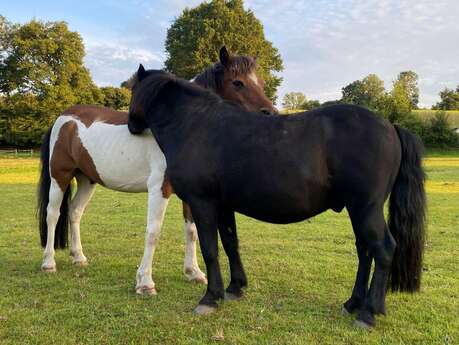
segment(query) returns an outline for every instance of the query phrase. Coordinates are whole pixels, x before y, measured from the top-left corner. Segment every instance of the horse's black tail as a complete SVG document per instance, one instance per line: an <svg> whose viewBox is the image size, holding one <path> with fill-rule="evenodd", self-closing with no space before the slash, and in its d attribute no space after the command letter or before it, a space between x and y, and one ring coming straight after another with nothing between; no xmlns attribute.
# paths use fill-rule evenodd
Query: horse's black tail
<svg viewBox="0 0 459 345"><path fill-rule="evenodd" d="M49 201L49 194L51 182L50 169L49 163L50 159L50 137L52 128L50 128L44 136L41 148L41 168L38 192L38 197L37 214L39 223L40 237L42 247L45 247L47 242L47 209ZM68 241L68 230L69 226L68 209L68 203L71 195L70 184L65 193L60 209L60 215L56 226L54 247L57 249L62 249L67 247Z"/></svg>
<svg viewBox="0 0 459 345"><path fill-rule="evenodd" d="M419 291L422 271L422 265L425 237L425 214L426 202L424 186L425 175L421 164L423 148L419 138L402 128L395 126L401 143L401 164L390 196L389 211L389 228L397 244L393 259L391 272L390 285L392 291L399 291L414 292Z"/></svg>

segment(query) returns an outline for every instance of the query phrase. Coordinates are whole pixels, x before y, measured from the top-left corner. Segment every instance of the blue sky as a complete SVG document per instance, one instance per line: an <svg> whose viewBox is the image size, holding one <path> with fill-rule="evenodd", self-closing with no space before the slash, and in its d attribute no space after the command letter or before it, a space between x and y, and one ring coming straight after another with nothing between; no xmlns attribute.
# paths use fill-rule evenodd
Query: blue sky
<svg viewBox="0 0 459 345"><path fill-rule="evenodd" d="M330 100L340 98L342 86L374 72L385 81L386 88L391 88L392 81L400 71L411 69L417 72L420 78L420 104L427 107L437 102L439 91L446 87L452 88L459 84L459 0L321 0L310 1L288 0L245 0L245 7L252 9L264 25L266 37L279 49L284 62L284 71L279 74L284 78L278 94L280 98L288 91L300 91L305 93L309 99ZM184 8L196 6L201 0L145 0L62 1L8 1L2 0L1 13L11 21L23 23L33 18L44 20L63 20L82 35L86 48L85 64L90 70L94 81L99 85L118 85L135 71L140 61L150 68L160 68L165 58L164 45L167 29Z"/></svg>

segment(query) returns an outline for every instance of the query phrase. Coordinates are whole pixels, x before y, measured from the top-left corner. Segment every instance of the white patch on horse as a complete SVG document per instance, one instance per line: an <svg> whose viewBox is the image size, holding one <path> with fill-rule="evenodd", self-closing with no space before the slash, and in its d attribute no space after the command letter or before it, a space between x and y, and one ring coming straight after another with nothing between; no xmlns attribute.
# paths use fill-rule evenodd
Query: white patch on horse
<svg viewBox="0 0 459 345"><path fill-rule="evenodd" d="M248 76L255 84L256 85L258 86L259 84L258 78L256 74L256 73L253 72L248 75Z"/></svg>
<svg viewBox="0 0 459 345"><path fill-rule="evenodd" d="M194 281L200 283L206 284L207 280L205 275L200 269L198 265L196 254L196 246L198 237L197 230L195 223L185 219L184 229L185 239L185 252L184 269L184 273L186 277L189 281Z"/></svg>
<svg viewBox="0 0 459 345"><path fill-rule="evenodd" d="M150 131L146 131L140 135L131 135L126 125L115 125L102 122L95 122L88 128L80 121L74 118L72 119L78 124L78 135L82 144L88 152L92 159L99 175L105 186L110 189L127 192L144 192L148 191L147 180L153 178L161 182L166 168L165 157L154 139Z"/></svg>

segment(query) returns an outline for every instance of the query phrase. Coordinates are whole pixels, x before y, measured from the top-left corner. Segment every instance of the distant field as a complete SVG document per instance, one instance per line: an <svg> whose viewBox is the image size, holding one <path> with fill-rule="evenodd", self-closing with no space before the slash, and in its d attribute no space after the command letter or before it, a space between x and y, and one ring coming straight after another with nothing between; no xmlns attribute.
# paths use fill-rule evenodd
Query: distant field
<svg viewBox="0 0 459 345"><path fill-rule="evenodd" d="M448 120L452 128L454 128L459 127L459 110L455 110L451 111L445 111L448 117ZM413 113L423 119L426 120L433 117L437 111L438 110L427 110L421 109L423 110L414 110ZM283 114L289 114L304 111L302 110L290 110L285 109L281 110L282 115Z"/></svg>
<svg viewBox="0 0 459 345"><path fill-rule="evenodd" d="M449 122L453 128L459 127L459 110L453 110L451 111L445 111L448 117ZM438 110L415 110L412 112L418 116L425 120L426 120L433 117L437 111Z"/></svg>

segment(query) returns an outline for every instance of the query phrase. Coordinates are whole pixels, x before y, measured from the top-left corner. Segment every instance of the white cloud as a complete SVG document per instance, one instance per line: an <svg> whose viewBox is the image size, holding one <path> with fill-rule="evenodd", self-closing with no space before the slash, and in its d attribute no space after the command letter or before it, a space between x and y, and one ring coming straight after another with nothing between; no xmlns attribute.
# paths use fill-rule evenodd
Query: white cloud
<svg viewBox="0 0 459 345"><path fill-rule="evenodd" d="M247 4L263 22L268 36L279 49L284 60L285 69L281 74L284 78L279 95L289 91L303 91L311 98L318 96L323 100L340 97L340 89L347 84L370 73L378 74L386 83L386 87L390 87L393 80L400 71L411 69L417 72L421 78L431 78L436 82L420 83L420 105L430 105L436 102L438 93L445 83L450 87L459 84L459 71L457 65L459 46L456 42L459 35L459 2L454 0L438 0L434 2L427 0L363 0L319 2L286 0L276 3L259 0L248 0Z"/></svg>
<svg viewBox="0 0 459 345"><path fill-rule="evenodd" d="M107 85L118 85L123 81L129 78L136 70L139 63L145 64L146 68L161 68L164 58L161 54L142 48L131 47L120 44L105 43L99 42L94 42L90 41L86 46L86 51L85 64L90 70L94 80L97 84L102 86Z"/></svg>

